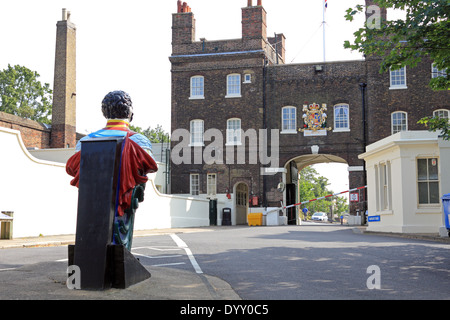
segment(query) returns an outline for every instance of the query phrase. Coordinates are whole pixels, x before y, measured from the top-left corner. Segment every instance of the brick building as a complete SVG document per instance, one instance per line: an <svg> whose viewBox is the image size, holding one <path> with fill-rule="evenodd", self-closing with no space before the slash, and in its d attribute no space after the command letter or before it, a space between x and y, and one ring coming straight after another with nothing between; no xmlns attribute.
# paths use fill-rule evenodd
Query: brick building
<svg viewBox="0 0 450 320"><path fill-rule="evenodd" d="M55 58L54 83L53 93L52 122L51 126L46 125L30 120L13 115L0 112L0 126L20 131L22 139L26 147L30 149L69 148L75 148L77 142L83 135L76 133L76 27L70 20L70 12L63 8L62 13L62 20L57 22Z"/></svg>
<svg viewBox="0 0 450 320"><path fill-rule="evenodd" d="M195 40L195 21L193 12L186 3L178 2L177 13L173 14L171 67L172 79L172 150L171 193L217 198L229 203L235 211L235 223L245 223L247 206L279 206L282 199L287 205L298 201L296 185L299 171L308 165L326 162L346 163L349 167L349 188L365 186L364 161L357 156L365 151L365 146L401 130L425 130L417 122L421 117L437 114L448 117L450 107L447 92L434 92L427 86L432 75L432 61L424 61L415 67L379 74L380 58L372 57L362 61L331 62L308 64L285 64L285 37L281 33L267 38L266 25L266 13L260 0L255 5L249 0L246 7L242 8L242 39L209 41L205 39ZM317 131L305 126L304 120L314 104L326 108L326 123ZM365 209L365 203L351 204L351 213ZM295 210L287 212L290 223L295 223ZM284 192L279 192L280 182L285 186ZM264 152L270 161L264 158Z"/></svg>

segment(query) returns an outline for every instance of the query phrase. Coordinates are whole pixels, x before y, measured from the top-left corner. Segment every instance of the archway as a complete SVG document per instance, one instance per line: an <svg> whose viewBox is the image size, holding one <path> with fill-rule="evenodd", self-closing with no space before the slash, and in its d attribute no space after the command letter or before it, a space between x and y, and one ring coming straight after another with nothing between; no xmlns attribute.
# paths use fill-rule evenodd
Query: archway
<svg viewBox="0 0 450 320"><path fill-rule="evenodd" d="M337 156L326 154L310 154L296 157L287 161L285 165L286 173L285 181L286 187L283 196L283 200L286 206L292 205L308 199L300 199L299 184L299 174L302 169L315 164L326 163L335 163L348 164L346 160ZM288 224L294 225L300 223L299 215L300 207L298 206L286 209L286 213ZM334 190L337 191L345 191L343 190Z"/></svg>
<svg viewBox="0 0 450 320"><path fill-rule="evenodd" d="M247 223L247 216L249 200L249 188L247 184L243 182L239 182L234 185L233 193L235 196L234 203L235 211L234 209L235 215L235 225L242 225Z"/></svg>

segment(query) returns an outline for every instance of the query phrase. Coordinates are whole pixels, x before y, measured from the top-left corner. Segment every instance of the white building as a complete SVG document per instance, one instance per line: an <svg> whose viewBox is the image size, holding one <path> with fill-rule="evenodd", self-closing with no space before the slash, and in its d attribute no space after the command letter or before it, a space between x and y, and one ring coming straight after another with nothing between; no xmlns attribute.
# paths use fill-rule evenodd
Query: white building
<svg viewBox="0 0 450 320"><path fill-rule="evenodd" d="M439 233L443 236L448 236L443 217L442 195L450 193L450 142L438 137L438 133L423 131L402 131L368 146L365 153L358 157L365 160L366 165L368 189L368 213L369 219L367 231L373 231L400 233Z"/></svg>

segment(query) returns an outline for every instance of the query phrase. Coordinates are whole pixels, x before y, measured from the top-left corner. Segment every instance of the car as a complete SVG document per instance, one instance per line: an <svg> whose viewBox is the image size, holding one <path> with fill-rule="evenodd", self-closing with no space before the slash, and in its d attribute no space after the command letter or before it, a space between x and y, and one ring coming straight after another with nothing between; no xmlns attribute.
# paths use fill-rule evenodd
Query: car
<svg viewBox="0 0 450 320"><path fill-rule="evenodd" d="M328 217L326 213L322 212L317 212L313 214L311 218L312 220L323 221L328 221Z"/></svg>

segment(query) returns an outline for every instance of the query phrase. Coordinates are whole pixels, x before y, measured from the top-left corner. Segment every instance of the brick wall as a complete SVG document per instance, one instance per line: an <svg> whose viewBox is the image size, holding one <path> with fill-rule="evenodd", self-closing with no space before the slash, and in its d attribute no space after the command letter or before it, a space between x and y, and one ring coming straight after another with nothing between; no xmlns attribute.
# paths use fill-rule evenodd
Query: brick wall
<svg viewBox="0 0 450 320"><path fill-rule="evenodd" d="M311 145L320 146L320 154L337 157L351 167L364 167L364 161L358 159L358 155L364 152L366 145L391 135L391 114L395 111L408 112L408 130L427 130L416 122L421 118L430 115L437 109L450 109L448 91L433 92L428 86L431 75L431 61L424 61L414 68L407 68L407 89L391 90L389 73L379 74L379 59L369 58L364 61L330 62L326 63L277 65L270 58L270 52L253 50L266 48L265 41L272 43L278 38L284 41L284 36L280 35L270 39L265 39L265 12L263 7L243 7L243 39L189 42L175 41L173 47L173 54L170 58L172 65L172 131L181 128L190 130L190 121L196 119L204 120L204 129L218 128L226 140L226 119L240 117L243 130L264 128L282 130L282 108L288 106L296 107L297 130L302 127L303 106L314 103L327 105L327 127L334 127L334 106L338 104L348 104L350 113L350 130L342 132L331 130L324 136L307 137L301 132L280 134L279 167L285 167L290 161L301 156L311 156ZM200 173L200 193L206 193L206 174L218 173L217 193L231 192L234 185L239 182L245 182L254 194L260 196L265 192L269 206L277 206L284 195L275 189L283 176L279 173L269 176L260 175L262 164L250 164L247 159L246 164L180 165L172 165L172 193L189 193L189 173ZM251 73L252 84L241 84L242 98L226 99L226 76L232 73ZM200 75L204 77L205 90L204 99L190 100L190 77ZM365 172L356 168L349 173L349 188L365 186ZM349 211L364 210L363 204L352 204ZM172 141L172 147L178 143Z"/></svg>
<svg viewBox="0 0 450 320"><path fill-rule="evenodd" d="M43 125L35 121L24 119L20 117L2 112L0 112L0 127L3 127L20 131L22 139L24 143L27 148L37 148L42 149L49 148L50 144L50 136L51 132Z"/></svg>
<svg viewBox="0 0 450 320"><path fill-rule="evenodd" d="M434 111L438 109L445 109L450 110L449 91L434 91L427 85L431 79L431 60L425 59L414 68L406 67L406 80L407 89L390 89L390 76L389 72L379 74L379 60L370 59L366 63L368 75L367 97L368 111L368 139L369 144L391 135L391 114L396 111L400 111L407 112L408 130L427 130L424 126L417 123L421 118L428 116L432 116Z"/></svg>

